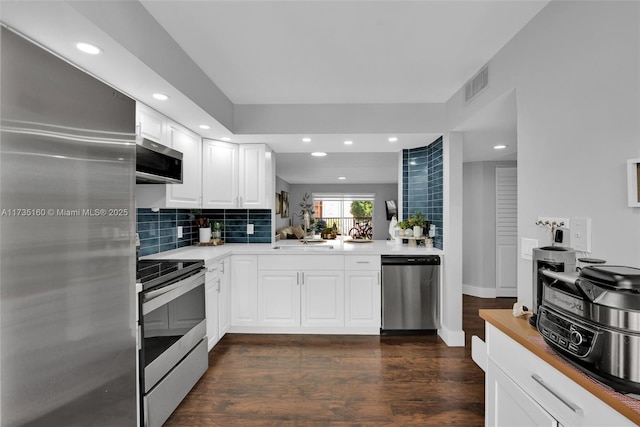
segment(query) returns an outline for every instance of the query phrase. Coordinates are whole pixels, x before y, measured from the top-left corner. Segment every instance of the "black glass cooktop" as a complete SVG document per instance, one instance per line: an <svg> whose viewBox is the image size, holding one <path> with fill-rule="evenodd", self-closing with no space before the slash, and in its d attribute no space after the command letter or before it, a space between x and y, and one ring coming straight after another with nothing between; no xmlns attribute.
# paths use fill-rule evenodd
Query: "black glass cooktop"
<svg viewBox="0 0 640 427"><path fill-rule="evenodd" d="M204 260L139 260L137 264L137 282L143 284L143 291L160 286L164 285L184 276L188 276L198 271L204 267Z"/></svg>

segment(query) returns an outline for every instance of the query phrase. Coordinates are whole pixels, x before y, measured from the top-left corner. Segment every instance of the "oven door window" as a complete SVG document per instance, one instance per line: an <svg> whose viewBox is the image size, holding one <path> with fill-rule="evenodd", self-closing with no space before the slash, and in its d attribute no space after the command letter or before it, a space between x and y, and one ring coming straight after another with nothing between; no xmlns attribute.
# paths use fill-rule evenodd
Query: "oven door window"
<svg viewBox="0 0 640 427"><path fill-rule="evenodd" d="M143 316L145 367L149 364L197 325L205 319L205 291L204 286L199 286Z"/></svg>

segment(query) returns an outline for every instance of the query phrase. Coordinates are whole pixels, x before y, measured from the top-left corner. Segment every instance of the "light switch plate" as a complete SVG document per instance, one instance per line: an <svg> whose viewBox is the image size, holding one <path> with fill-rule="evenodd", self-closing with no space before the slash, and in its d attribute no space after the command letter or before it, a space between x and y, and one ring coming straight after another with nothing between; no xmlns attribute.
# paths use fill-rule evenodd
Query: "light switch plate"
<svg viewBox="0 0 640 427"><path fill-rule="evenodd" d="M591 253L591 218L572 218L571 220L572 228L571 226L570 243L572 248L577 251Z"/></svg>
<svg viewBox="0 0 640 427"><path fill-rule="evenodd" d="M527 260L532 260L532 249L538 247L538 240L536 239L522 238L521 243L521 258Z"/></svg>
<svg viewBox="0 0 640 427"><path fill-rule="evenodd" d="M183 238L183 227L181 226L177 226L177 238Z"/></svg>
<svg viewBox="0 0 640 427"><path fill-rule="evenodd" d="M254 234L254 224L247 224L247 234L250 235Z"/></svg>

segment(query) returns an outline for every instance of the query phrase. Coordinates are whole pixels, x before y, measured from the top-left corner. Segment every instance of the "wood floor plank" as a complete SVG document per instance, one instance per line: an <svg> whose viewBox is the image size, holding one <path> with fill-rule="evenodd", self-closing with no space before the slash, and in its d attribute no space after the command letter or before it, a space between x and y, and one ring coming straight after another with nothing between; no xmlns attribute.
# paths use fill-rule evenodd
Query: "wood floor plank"
<svg viewBox="0 0 640 427"><path fill-rule="evenodd" d="M480 308L511 308L515 300L510 298L483 299L464 296L463 324L467 343L465 347L449 348L436 335L412 336L255 335L229 334L209 353L209 369L166 423L166 427L266 426L345 427L363 426L482 426L484 422L484 372L471 360L470 335L484 336L484 324L477 314Z"/></svg>

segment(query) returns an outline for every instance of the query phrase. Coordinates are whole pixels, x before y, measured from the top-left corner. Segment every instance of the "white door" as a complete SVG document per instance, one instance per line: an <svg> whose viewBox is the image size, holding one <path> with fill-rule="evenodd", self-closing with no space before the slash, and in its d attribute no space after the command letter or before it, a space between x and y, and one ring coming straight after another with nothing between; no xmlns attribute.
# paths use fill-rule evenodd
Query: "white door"
<svg viewBox="0 0 640 427"><path fill-rule="evenodd" d="M208 341L208 351L210 351L220 339L219 330L219 312L218 314L219 296L218 290L219 282L219 278L215 272L207 273L207 281L205 287L206 320L206 330Z"/></svg>
<svg viewBox="0 0 640 427"><path fill-rule="evenodd" d="M231 294L232 320L232 326L257 326L257 255L233 255L231 263L232 267L231 275L233 282Z"/></svg>
<svg viewBox="0 0 640 427"><path fill-rule="evenodd" d="M490 359L486 375L486 404L485 425L499 427L505 426L534 427L544 426L557 427L558 423L549 413L518 386L499 368Z"/></svg>
<svg viewBox="0 0 640 427"><path fill-rule="evenodd" d="M239 207L244 208L256 208L267 207L265 201L266 195L265 152L266 150L264 144L246 144L239 147L239 198Z"/></svg>
<svg viewBox="0 0 640 427"><path fill-rule="evenodd" d="M258 276L258 326L281 326L298 327L300 324L300 292L299 279L300 273L293 271L259 271Z"/></svg>
<svg viewBox="0 0 640 427"><path fill-rule="evenodd" d="M496 172L496 297L517 297L517 273L516 269L517 261L517 167L497 167Z"/></svg>
<svg viewBox="0 0 640 427"><path fill-rule="evenodd" d="M347 271L345 275L345 303L346 311L345 326L350 327L381 327L381 293L379 276L380 272L376 271Z"/></svg>
<svg viewBox="0 0 640 427"><path fill-rule="evenodd" d="M308 327L344 326L344 271L301 271L301 326Z"/></svg>
<svg viewBox="0 0 640 427"><path fill-rule="evenodd" d="M230 328L231 324L231 284L230 257L228 257L219 262L219 278L220 282L219 287L219 337L222 338Z"/></svg>

